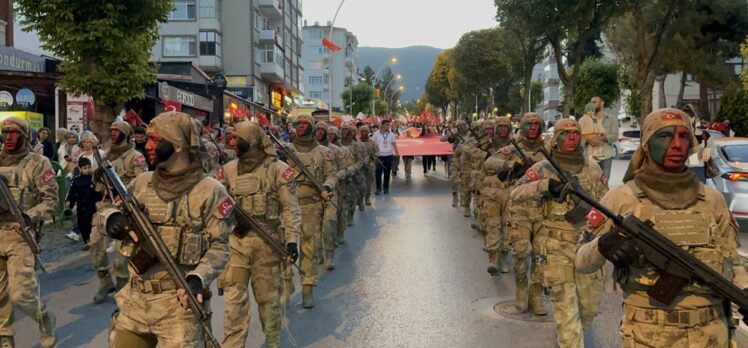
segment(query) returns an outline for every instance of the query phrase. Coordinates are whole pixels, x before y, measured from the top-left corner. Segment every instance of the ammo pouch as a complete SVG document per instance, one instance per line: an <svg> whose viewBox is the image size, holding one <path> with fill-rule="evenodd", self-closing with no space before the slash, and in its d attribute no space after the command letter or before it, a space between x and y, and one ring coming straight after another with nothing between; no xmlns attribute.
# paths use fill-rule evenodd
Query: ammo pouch
<svg viewBox="0 0 748 348"><path fill-rule="evenodd" d="M157 226L157 231L168 248L171 254L180 265L193 266L198 264L203 254L207 249L207 242L203 236L201 226L186 226L182 227L172 226Z"/></svg>

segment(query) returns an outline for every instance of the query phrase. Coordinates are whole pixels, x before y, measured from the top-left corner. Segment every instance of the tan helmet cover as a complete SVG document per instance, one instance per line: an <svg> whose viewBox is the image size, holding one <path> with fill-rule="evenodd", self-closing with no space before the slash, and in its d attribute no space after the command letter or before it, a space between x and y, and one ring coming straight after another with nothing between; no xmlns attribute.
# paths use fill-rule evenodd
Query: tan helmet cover
<svg viewBox="0 0 748 348"><path fill-rule="evenodd" d="M148 131L149 134L154 134L168 141L174 145L187 149L197 149L200 145L200 130L193 121L192 117L187 114L180 112L164 112L153 118L149 124Z"/></svg>
<svg viewBox="0 0 748 348"><path fill-rule="evenodd" d="M3 121L2 128L6 128L18 130L25 138L26 143L30 142L30 128L29 123L25 120L18 117L9 117Z"/></svg>
<svg viewBox="0 0 748 348"><path fill-rule="evenodd" d="M234 135L248 142L251 147L260 146L265 153L270 156L277 156L277 153L270 139L264 132L262 128L258 123L250 121L243 121L236 124L233 131Z"/></svg>

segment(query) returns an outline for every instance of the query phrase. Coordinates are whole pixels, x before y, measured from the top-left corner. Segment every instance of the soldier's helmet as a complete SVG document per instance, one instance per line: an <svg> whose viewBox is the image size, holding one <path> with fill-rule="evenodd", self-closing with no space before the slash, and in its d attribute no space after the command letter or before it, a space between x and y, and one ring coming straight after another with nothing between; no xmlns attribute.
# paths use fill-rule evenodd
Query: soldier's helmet
<svg viewBox="0 0 748 348"><path fill-rule="evenodd" d="M561 142L560 137L566 132L576 131L582 133L579 125L576 121L572 119L567 118L557 121L554 126L554 130L552 139L550 139L549 146L552 150L554 148ZM580 144L580 148L582 147Z"/></svg>
<svg viewBox="0 0 748 348"><path fill-rule="evenodd" d="M265 133L262 128L257 122L249 121L244 121L236 124L233 132L234 136L242 139L251 145L250 147L259 147L268 155L273 156L277 156L277 154L270 139Z"/></svg>
<svg viewBox="0 0 748 348"><path fill-rule="evenodd" d="M31 140L30 135L30 127L28 121L18 117L13 116L3 120L2 127L4 129L14 129L18 131L24 138L25 144L29 145Z"/></svg>
<svg viewBox="0 0 748 348"><path fill-rule="evenodd" d="M153 118L149 124L148 131L149 134L155 134L169 142L174 146L189 149L192 156L192 160L199 160L200 134L202 129L193 119L190 115L180 112L164 112Z"/></svg>

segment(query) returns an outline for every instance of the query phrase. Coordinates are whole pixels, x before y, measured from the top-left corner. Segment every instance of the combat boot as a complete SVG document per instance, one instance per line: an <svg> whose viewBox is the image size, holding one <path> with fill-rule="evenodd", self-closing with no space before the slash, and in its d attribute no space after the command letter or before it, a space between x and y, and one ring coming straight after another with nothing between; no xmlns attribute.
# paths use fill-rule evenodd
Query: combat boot
<svg viewBox="0 0 748 348"><path fill-rule="evenodd" d="M101 270L97 272L100 283L99 289L95 295L93 299L93 304L100 304L104 302L107 298L109 294L115 292L116 288L111 276L108 270Z"/></svg>
<svg viewBox="0 0 748 348"><path fill-rule="evenodd" d="M534 284L530 286L528 304L529 302L529 311L534 314L539 316L543 316L547 315L543 302L542 287L540 284Z"/></svg>
<svg viewBox="0 0 748 348"><path fill-rule="evenodd" d="M302 307L305 308L313 308L314 306L313 290L313 286L309 285L303 285L302 290Z"/></svg>
<svg viewBox="0 0 748 348"><path fill-rule="evenodd" d="M363 198L359 198L358 203L358 208L361 212L365 211L364 201Z"/></svg>
<svg viewBox="0 0 748 348"><path fill-rule="evenodd" d="M452 207L457 207L459 203L459 198L458 193L454 192L452 194Z"/></svg>
<svg viewBox="0 0 748 348"><path fill-rule="evenodd" d="M14 342L14 337L12 336L0 336L0 348L13 348L15 347Z"/></svg>
<svg viewBox="0 0 748 348"><path fill-rule="evenodd" d="M324 264L327 270L331 270L335 269L333 257L334 259L334 250L326 250L325 253L325 259Z"/></svg>
<svg viewBox="0 0 748 348"><path fill-rule="evenodd" d="M470 217L471 215L471 210L469 205L464 207L464 211L463 216L466 217Z"/></svg>
<svg viewBox="0 0 748 348"><path fill-rule="evenodd" d="M509 250L502 249L501 251L500 249L499 260L499 264L501 269L501 273L508 273L510 272L509 263Z"/></svg>
<svg viewBox="0 0 748 348"><path fill-rule="evenodd" d="M516 285L515 302L515 307L518 312L526 312L528 305L528 281L526 277L519 277L515 276Z"/></svg>
<svg viewBox="0 0 748 348"><path fill-rule="evenodd" d="M489 255L489 265L487 269L487 272L494 276L498 273L499 273L499 270L497 266L497 260L498 256L496 251L490 251L488 257Z"/></svg>
<svg viewBox="0 0 748 348"><path fill-rule="evenodd" d="M125 286L126 286L129 281L129 278L116 277L116 291L122 290L121 289Z"/></svg>
<svg viewBox="0 0 748 348"><path fill-rule="evenodd" d="M370 206L372 205L371 203L370 196L367 195L365 198L365 204L366 206Z"/></svg>

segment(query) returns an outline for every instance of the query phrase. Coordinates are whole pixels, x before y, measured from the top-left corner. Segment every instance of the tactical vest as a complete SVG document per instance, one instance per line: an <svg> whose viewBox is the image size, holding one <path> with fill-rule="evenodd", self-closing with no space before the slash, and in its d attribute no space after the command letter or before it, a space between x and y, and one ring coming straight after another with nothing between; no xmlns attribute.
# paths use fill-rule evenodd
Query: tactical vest
<svg viewBox="0 0 748 348"><path fill-rule="evenodd" d="M29 154L20 161L17 165L6 167L0 167L0 175L8 179L8 186L13 198L20 207L21 211L25 211L33 207L37 204L38 191L35 184L32 172L39 165L38 161L32 161L34 155Z"/></svg>
<svg viewBox="0 0 748 348"><path fill-rule="evenodd" d="M140 201L145 207L147 214L153 225L175 259L180 265L193 266L198 264L202 256L208 248L210 235L204 231L204 221L202 216L190 216L189 198L194 188L178 199L168 202L163 201L156 193L152 186L152 182L149 182L143 197ZM199 182L195 187L200 186Z"/></svg>
<svg viewBox="0 0 748 348"><path fill-rule="evenodd" d="M571 196L567 196L565 200L559 203L556 199L550 199L545 203L544 212L545 220L556 221L566 221L565 214L575 208L576 204L572 201ZM589 170L589 167L586 163L585 165L580 173L573 175L577 178L578 182L583 189L588 192L592 192L594 183L599 180L599 177L595 178L592 170ZM568 224L569 230L572 231L577 231L571 224Z"/></svg>
<svg viewBox="0 0 748 348"><path fill-rule="evenodd" d="M235 176L230 186L230 193L240 207L262 224L275 227L280 226L281 206L279 200L277 191L272 188L268 178L268 171L271 161L267 161L250 173Z"/></svg>
<svg viewBox="0 0 748 348"><path fill-rule="evenodd" d="M140 154L136 149L130 149L115 160L111 164L115 171L120 177L124 185L128 185L136 176L135 171L135 166L131 163L134 161L134 157L132 155L132 150Z"/></svg>
<svg viewBox="0 0 748 348"><path fill-rule="evenodd" d="M705 197L703 191L699 193L699 198L694 205L685 209L673 210L666 210L656 205L636 186L634 182L630 181L625 185L632 190L639 202L634 211L633 215L644 221L648 220L654 223L654 228L666 237L723 276L727 279L733 279L732 263L727 253L721 250L720 246L727 244L718 233L716 219ZM626 269L616 269L616 276L625 292L643 291L655 284L659 276L658 270L646 260L639 260L631 265ZM698 295L704 295L714 293L707 287L693 282L682 290L683 295L693 294Z"/></svg>
<svg viewBox="0 0 748 348"><path fill-rule="evenodd" d="M296 151L295 153L304 166L319 180L324 177L323 173L324 155L315 156L318 152L320 148L317 147L308 152L302 152ZM299 169L295 168L297 172L301 172L296 176L297 192L301 204L301 199L308 199L321 200L320 194L311 180ZM295 162L292 166L296 167Z"/></svg>

